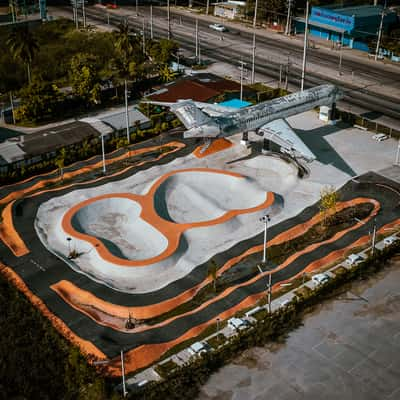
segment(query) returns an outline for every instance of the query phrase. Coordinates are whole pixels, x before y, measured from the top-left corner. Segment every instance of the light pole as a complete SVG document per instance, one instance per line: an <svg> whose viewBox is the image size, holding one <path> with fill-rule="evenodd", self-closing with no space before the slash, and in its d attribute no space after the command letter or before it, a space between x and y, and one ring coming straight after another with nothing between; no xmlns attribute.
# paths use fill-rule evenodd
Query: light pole
<svg viewBox="0 0 400 400"><path fill-rule="evenodd" d="M270 217L268 213L261 218L260 217L260 221L264 222L264 239L263 252L263 256L262 263L265 264L266 264L267 260L267 238L268 222L270 222Z"/></svg>
<svg viewBox="0 0 400 400"><path fill-rule="evenodd" d="M142 33L143 45L143 52L144 56L146 52L145 43L145 19L143 16L143 26L142 30L143 29Z"/></svg>
<svg viewBox="0 0 400 400"><path fill-rule="evenodd" d="M129 123L128 104L128 93L127 86L127 82L125 79L125 109L126 123L126 127L127 143L130 144L130 140Z"/></svg>
<svg viewBox="0 0 400 400"><path fill-rule="evenodd" d="M216 331L218 332L219 331L219 327L220 319L218 316L216 319Z"/></svg>
<svg viewBox="0 0 400 400"><path fill-rule="evenodd" d="M83 27L86 28L86 20L85 5L85 0L82 0L82 11L83 23Z"/></svg>
<svg viewBox="0 0 400 400"><path fill-rule="evenodd" d="M11 105L12 117L13 123L15 126L15 116L14 111L13 96L11 90L10 92L10 101Z"/></svg>
<svg viewBox="0 0 400 400"><path fill-rule="evenodd" d="M288 0L288 9L286 25L285 30L285 35L290 35L290 22L291 10L292 0Z"/></svg>
<svg viewBox="0 0 400 400"><path fill-rule="evenodd" d="M168 39L172 38L171 37L171 33L170 18L170 0L167 0L167 25L168 35Z"/></svg>
<svg viewBox="0 0 400 400"><path fill-rule="evenodd" d="M136 13L136 17L140 16L139 15L138 8L138 0L136 0L135 9Z"/></svg>
<svg viewBox="0 0 400 400"><path fill-rule="evenodd" d="M308 31L309 11L309 1L307 0L306 5L306 10L305 31L304 35L303 56L302 68L301 81L301 91L305 90L304 89L305 72L306 68L306 60L308 40Z"/></svg>
<svg viewBox="0 0 400 400"><path fill-rule="evenodd" d="M251 83L254 84L255 78L255 61L256 43L256 35L254 30L253 34L253 38L252 53L252 68L251 79Z"/></svg>
<svg viewBox="0 0 400 400"><path fill-rule="evenodd" d="M122 349L121 352L121 369L122 379L123 395L124 399L128 393L126 390L125 377L124 360L124 354Z"/></svg>
<svg viewBox="0 0 400 400"><path fill-rule="evenodd" d="M399 165L400 157L400 139L399 139L397 147L397 149L395 161L395 165Z"/></svg>
<svg viewBox="0 0 400 400"><path fill-rule="evenodd" d="M196 17L195 24L195 55L198 60L199 54L199 37L198 24L198 20Z"/></svg>
<svg viewBox="0 0 400 400"><path fill-rule="evenodd" d="M206 15L210 14L209 13L209 0L207 0L206 7Z"/></svg>
<svg viewBox="0 0 400 400"><path fill-rule="evenodd" d="M243 98L243 77L244 67L246 64L245 62L241 61L240 62L240 68L239 66L240 72L240 98L241 102Z"/></svg>
<svg viewBox="0 0 400 400"><path fill-rule="evenodd" d="M152 41L153 39L153 11L152 4L150 4L150 35Z"/></svg>
<svg viewBox="0 0 400 400"><path fill-rule="evenodd" d="M71 237L67 237L66 239L68 243L68 254L72 253L71 252L71 247L70 243L72 239Z"/></svg>
<svg viewBox="0 0 400 400"><path fill-rule="evenodd" d="M342 75L342 56L343 42L343 38L344 34L342 31L341 38L340 46L339 57L339 75Z"/></svg>
<svg viewBox="0 0 400 400"><path fill-rule="evenodd" d="M377 44L375 54L375 61L377 61L378 57L382 32L384 16L385 16L386 2L385 0L385 5L383 9L382 8L382 13L381 18L380 25L378 33Z"/></svg>
<svg viewBox="0 0 400 400"><path fill-rule="evenodd" d="M268 282L267 289L267 294L268 308L268 312L271 313L271 299L272 281L272 272L269 272ZM262 270L260 265L257 265L258 271L259 269L260 274L263 274L263 270Z"/></svg>
<svg viewBox="0 0 400 400"><path fill-rule="evenodd" d="M258 0L255 0L254 16L253 19L253 28L256 28L257 18L257 12L258 4Z"/></svg>
<svg viewBox="0 0 400 400"><path fill-rule="evenodd" d="M374 255L376 238L376 218L374 218L373 221L373 229L371 241L371 251L372 255ZM363 221L358 218L354 217L354 220L364 225L367 223ZM370 235L370 232L369 233Z"/></svg>
<svg viewBox="0 0 400 400"><path fill-rule="evenodd" d="M104 137L106 135L102 134L100 136L101 140L102 156L102 160L103 174L106 175L106 171L105 154Z"/></svg>

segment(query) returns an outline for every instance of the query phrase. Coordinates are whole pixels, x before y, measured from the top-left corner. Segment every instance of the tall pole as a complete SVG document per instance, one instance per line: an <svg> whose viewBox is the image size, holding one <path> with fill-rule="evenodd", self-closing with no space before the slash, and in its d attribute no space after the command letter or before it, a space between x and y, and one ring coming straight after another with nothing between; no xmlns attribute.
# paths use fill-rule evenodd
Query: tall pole
<svg viewBox="0 0 400 400"><path fill-rule="evenodd" d="M400 140L399 138L397 149L395 163L395 165L399 165L400 153Z"/></svg>
<svg viewBox="0 0 400 400"><path fill-rule="evenodd" d="M198 58L199 50L199 45L198 41L199 39L198 24L198 20L196 17L195 26L195 54L196 58Z"/></svg>
<svg viewBox="0 0 400 400"><path fill-rule="evenodd" d="M289 72L290 62L290 58L288 55L288 58L286 66L285 84L285 90L288 90L288 86Z"/></svg>
<svg viewBox="0 0 400 400"><path fill-rule="evenodd" d="M82 9L83 23L83 27L86 28L86 21L85 6L85 0L82 0Z"/></svg>
<svg viewBox="0 0 400 400"><path fill-rule="evenodd" d="M139 14L138 9L138 0L136 0L135 8L136 16L140 15Z"/></svg>
<svg viewBox="0 0 400 400"><path fill-rule="evenodd" d="M285 30L285 35L290 35L290 22L291 10L292 0L288 0L288 9L286 25Z"/></svg>
<svg viewBox="0 0 400 400"><path fill-rule="evenodd" d="M381 20L380 23L380 27L379 27L377 43L375 54L375 61L377 61L378 57L379 50L380 46L381 36L382 34L383 22L385 14L386 3L385 1L385 6L382 10Z"/></svg>
<svg viewBox="0 0 400 400"><path fill-rule="evenodd" d="M120 353L121 355L121 369L122 379L123 393L123 397L125 398L127 394L126 388L125 377L124 359L123 349Z"/></svg>
<svg viewBox="0 0 400 400"><path fill-rule="evenodd" d="M305 90L304 89L304 84L306 65L307 46L308 38L308 30L309 10L309 0L307 0L306 5L306 12L305 29L304 38L303 57L302 69L301 82L301 91Z"/></svg>
<svg viewBox="0 0 400 400"><path fill-rule="evenodd" d="M102 160L103 172L104 176L106 174L106 170L105 155L104 137L104 136L102 133L100 137L101 139L102 155Z"/></svg>
<svg viewBox="0 0 400 400"><path fill-rule="evenodd" d="M257 20L257 14L258 4L258 0L255 0L254 16L253 17L253 28L256 28Z"/></svg>
<svg viewBox="0 0 400 400"><path fill-rule="evenodd" d="M143 25L142 30L143 34L142 32L143 46L143 54L147 53L146 52L145 43L145 19L143 16Z"/></svg>
<svg viewBox="0 0 400 400"><path fill-rule="evenodd" d="M13 98L11 90L10 93L10 100L12 115L13 124L15 125L15 120L14 109Z"/></svg>
<svg viewBox="0 0 400 400"><path fill-rule="evenodd" d="M128 104L128 93L127 86L127 82L125 79L125 107L126 123L126 127L127 143L130 144L130 140L129 123Z"/></svg>
<svg viewBox="0 0 400 400"><path fill-rule="evenodd" d="M210 14L209 13L209 0L207 0L206 7L206 15Z"/></svg>
<svg viewBox="0 0 400 400"><path fill-rule="evenodd" d="M255 80L255 61L256 43L256 35L254 31L253 33L253 37L252 54L252 68L251 79L251 83L254 84Z"/></svg>
<svg viewBox="0 0 400 400"><path fill-rule="evenodd" d="M150 4L150 35L152 41L153 39L153 11L152 4Z"/></svg>
<svg viewBox="0 0 400 400"><path fill-rule="evenodd" d="M376 221L374 218L373 225L372 244L372 257L374 254L375 250L376 234Z"/></svg>
<svg viewBox="0 0 400 400"><path fill-rule="evenodd" d="M244 65L246 65L246 63L242 61L240 61L240 65L241 64L239 68L240 70L240 100L244 99L243 98L243 79Z"/></svg>
<svg viewBox="0 0 400 400"><path fill-rule="evenodd" d="M271 271L269 275L268 292L268 310L270 314L271 312L271 299L272 283L272 274Z"/></svg>
<svg viewBox="0 0 400 400"><path fill-rule="evenodd" d="M264 222L264 237L263 254L263 258L262 262L264 265L267 261L267 237L268 223L270 220L270 216L267 214L260 219L260 221Z"/></svg>
<svg viewBox="0 0 400 400"><path fill-rule="evenodd" d="M342 56L343 42L343 38L344 34L342 31L341 38L340 48L339 59L339 75L342 75Z"/></svg>
<svg viewBox="0 0 400 400"><path fill-rule="evenodd" d="M168 35L168 39L172 38L171 37L171 33L170 20L170 0L167 0L167 25Z"/></svg>

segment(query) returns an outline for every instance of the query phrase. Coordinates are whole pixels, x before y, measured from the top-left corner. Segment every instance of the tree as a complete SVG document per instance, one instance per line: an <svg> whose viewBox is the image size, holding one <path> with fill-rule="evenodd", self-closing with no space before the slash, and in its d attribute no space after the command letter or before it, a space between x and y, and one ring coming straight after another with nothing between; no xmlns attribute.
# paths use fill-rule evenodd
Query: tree
<svg viewBox="0 0 400 400"><path fill-rule="evenodd" d="M214 259L211 259L209 265L208 270L208 274L209 276L212 280L214 292L218 291L217 290L217 275L218 267Z"/></svg>
<svg viewBox="0 0 400 400"><path fill-rule="evenodd" d="M73 89L75 94L88 104L91 105L100 103L101 88L100 83L100 77L98 71L97 61L95 56L87 53L79 53L73 57L71 61L71 77Z"/></svg>
<svg viewBox="0 0 400 400"><path fill-rule="evenodd" d="M320 193L320 211L323 221L323 225L326 226L328 225L332 216L336 211L336 206L339 199L339 196L334 187L328 186L322 189Z"/></svg>
<svg viewBox="0 0 400 400"><path fill-rule="evenodd" d="M63 174L64 176L63 170L65 162L66 154L66 150L65 148L61 148L61 149L56 159L55 158L55 163L59 170L59 171L62 183L63 181Z"/></svg>
<svg viewBox="0 0 400 400"><path fill-rule="evenodd" d="M162 65L159 70L159 75L162 81L164 82L168 82L172 81L175 77L175 72L166 64Z"/></svg>
<svg viewBox="0 0 400 400"><path fill-rule="evenodd" d="M152 62L158 66L162 66L166 64L169 65L173 58L173 53L174 55L178 51L179 47L177 43L171 40L166 39L162 39L158 41L152 41L149 46L149 56Z"/></svg>
<svg viewBox="0 0 400 400"><path fill-rule="evenodd" d="M35 55L39 48L38 44L33 33L29 29L28 25L24 24L14 28L8 37L7 43L15 59L19 59L26 64L27 70L28 82L31 83L31 65L33 61Z"/></svg>
<svg viewBox="0 0 400 400"><path fill-rule="evenodd" d="M34 77L29 85L20 91L21 99L21 104L15 111L16 120L27 120L37 122L53 115L59 102L61 101L63 97L56 85L45 81L38 77Z"/></svg>

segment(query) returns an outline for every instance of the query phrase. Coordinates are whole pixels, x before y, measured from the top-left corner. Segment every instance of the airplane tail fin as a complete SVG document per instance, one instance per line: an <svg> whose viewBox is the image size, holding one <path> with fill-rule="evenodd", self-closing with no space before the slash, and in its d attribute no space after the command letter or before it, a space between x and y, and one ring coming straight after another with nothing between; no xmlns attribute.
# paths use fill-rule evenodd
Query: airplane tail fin
<svg viewBox="0 0 400 400"><path fill-rule="evenodd" d="M211 118L199 108L198 108L193 100L180 100L175 103L165 102L149 101L145 103L168 107L179 119L184 125L188 129L200 126L206 123L211 121Z"/></svg>

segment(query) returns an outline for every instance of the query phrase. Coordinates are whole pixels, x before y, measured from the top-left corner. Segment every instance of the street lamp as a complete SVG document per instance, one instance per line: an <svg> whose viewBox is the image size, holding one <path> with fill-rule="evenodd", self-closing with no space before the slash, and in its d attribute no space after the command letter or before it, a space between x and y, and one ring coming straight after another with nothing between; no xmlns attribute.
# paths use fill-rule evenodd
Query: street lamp
<svg viewBox="0 0 400 400"><path fill-rule="evenodd" d="M216 319L216 327L217 333L219 331L219 327L220 319L218 316Z"/></svg>
<svg viewBox="0 0 400 400"><path fill-rule="evenodd" d="M105 153L104 138L105 134L101 134L100 136L101 140L102 156L102 162L103 170L103 174L106 175L106 168L105 157Z"/></svg>
<svg viewBox="0 0 400 400"><path fill-rule="evenodd" d="M373 221L373 225L372 240L371 247L372 253L372 257L374 255L376 239L376 231L377 233L376 226L376 218L374 218ZM360 223L364 225L367 223L363 221L358 218L354 217L354 221L355 220Z"/></svg>
<svg viewBox="0 0 400 400"><path fill-rule="evenodd" d="M244 66L248 64L240 60L240 68L239 66L240 74L240 99L242 102L243 96L243 78Z"/></svg>
<svg viewBox="0 0 400 400"><path fill-rule="evenodd" d="M268 312L271 313L271 300L272 282L272 272L269 273L267 289L268 307ZM263 270L262 270L260 265L257 265L258 271L259 269L260 274L263 274Z"/></svg>
<svg viewBox="0 0 400 400"><path fill-rule="evenodd" d="M267 260L267 237L268 223L271 220L269 214L267 214L260 218L260 221L264 222L264 237L263 256L262 263L265 264L266 264Z"/></svg>
<svg viewBox="0 0 400 400"><path fill-rule="evenodd" d="M71 237L67 237L66 239L68 243L68 254L72 253L71 252L71 247L70 243L72 239Z"/></svg>

